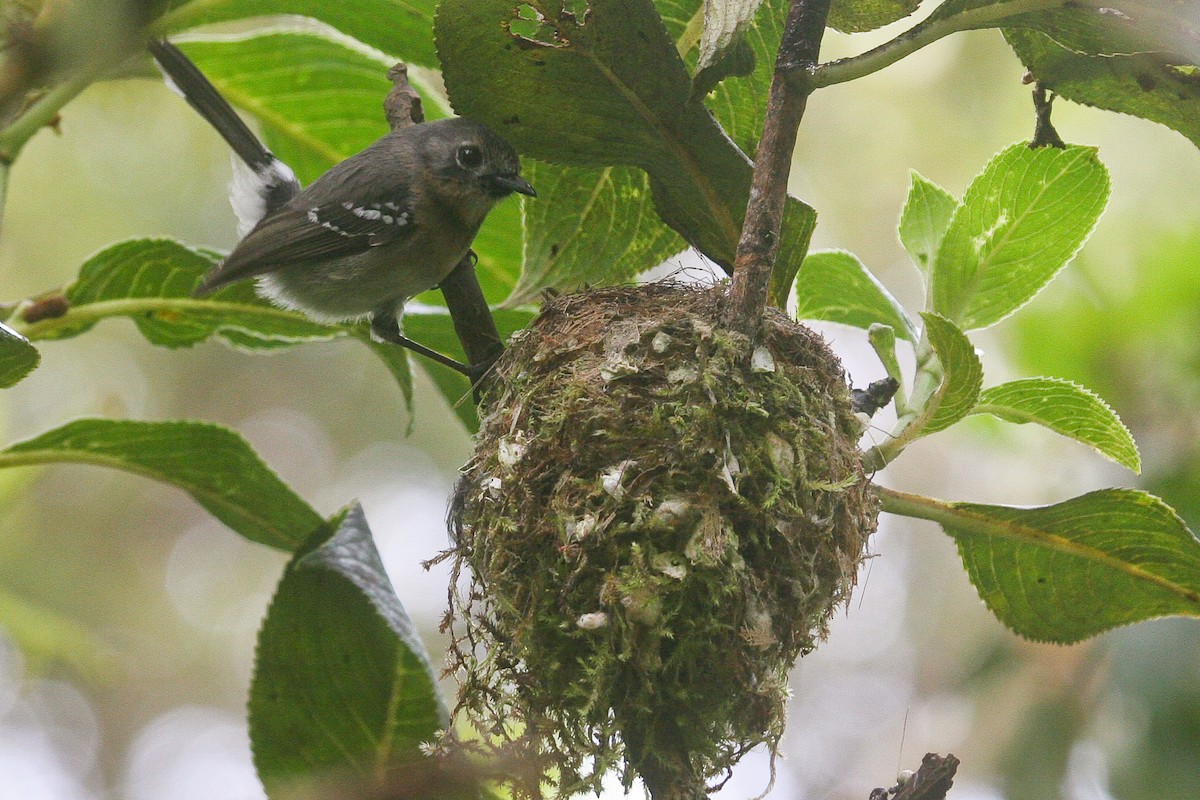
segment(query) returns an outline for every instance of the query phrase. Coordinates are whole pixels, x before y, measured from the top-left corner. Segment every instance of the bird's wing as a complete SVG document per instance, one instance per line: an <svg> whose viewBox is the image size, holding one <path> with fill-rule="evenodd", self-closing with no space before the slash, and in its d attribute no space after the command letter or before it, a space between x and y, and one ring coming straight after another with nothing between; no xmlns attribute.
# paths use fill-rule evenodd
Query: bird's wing
<svg viewBox="0 0 1200 800"><path fill-rule="evenodd" d="M234 281L274 271L292 264L322 262L356 255L374 247L400 241L414 234L417 223L409 203L399 199L377 199L361 202L348 201L306 205L303 194L279 211L269 214L240 242L226 259L206 276L196 294L204 294Z"/></svg>

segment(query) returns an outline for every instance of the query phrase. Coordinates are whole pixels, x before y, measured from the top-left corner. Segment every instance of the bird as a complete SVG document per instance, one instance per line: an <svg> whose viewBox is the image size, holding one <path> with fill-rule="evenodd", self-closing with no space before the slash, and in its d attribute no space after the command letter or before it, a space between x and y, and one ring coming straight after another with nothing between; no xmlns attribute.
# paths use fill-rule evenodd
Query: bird
<svg viewBox="0 0 1200 800"><path fill-rule="evenodd" d="M277 305L300 312L320 323L338 323L368 318L375 338L409 346L415 344L402 335L400 323L407 300L438 285L465 258L484 219L497 202L515 193L536 197L536 190L520 174L520 159L512 145L485 125L465 118L450 118L397 128L302 188L291 169L266 148L192 62L167 40L154 40L149 46L170 84L223 136L238 158L230 196L243 236L230 253L203 277L193 294L202 297L234 282L256 278L258 293ZM463 365L420 345L413 349L466 373Z"/></svg>

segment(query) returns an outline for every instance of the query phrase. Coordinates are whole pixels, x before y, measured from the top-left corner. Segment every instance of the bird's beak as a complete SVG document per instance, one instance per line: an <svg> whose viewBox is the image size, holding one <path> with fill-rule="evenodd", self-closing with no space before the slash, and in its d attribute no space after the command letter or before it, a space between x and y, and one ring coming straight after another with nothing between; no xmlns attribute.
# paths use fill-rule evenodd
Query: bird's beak
<svg viewBox="0 0 1200 800"><path fill-rule="evenodd" d="M490 176L489 181L493 187L506 193L514 192L533 197L537 196L536 190L525 180L519 176L515 175L496 175Z"/></svg>

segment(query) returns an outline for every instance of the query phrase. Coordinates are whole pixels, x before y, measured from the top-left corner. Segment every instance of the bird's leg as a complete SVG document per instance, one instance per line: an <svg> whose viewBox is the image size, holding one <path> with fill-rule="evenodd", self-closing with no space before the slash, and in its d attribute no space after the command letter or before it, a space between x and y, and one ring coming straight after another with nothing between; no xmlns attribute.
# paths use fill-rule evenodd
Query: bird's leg
<svg viewBox="0 0 1200 800"><path fill-rule="evenodd" d="M471 380L475 380L474 370L467 366L443 354L401 335L397 316L393 313L386 313L382 309L372 314L371 319L371 329L373 336L379 340L399 345L462 374Z"/></svg>

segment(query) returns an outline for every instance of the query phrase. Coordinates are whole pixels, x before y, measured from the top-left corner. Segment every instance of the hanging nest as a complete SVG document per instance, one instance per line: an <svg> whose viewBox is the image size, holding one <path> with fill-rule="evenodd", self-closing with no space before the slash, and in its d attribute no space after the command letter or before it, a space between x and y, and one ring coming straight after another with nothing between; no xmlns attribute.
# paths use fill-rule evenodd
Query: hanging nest
<svg viewBox="0 0 1200 800"><path fill-rule="evenodd" d="M706 782L726 772L749 749L764 742L773 751L784 729L787 670L824 637L832 611L847 598L879 510L856 447L863 425L853 414L841 364L817 334L772 310L765 317L761 346L749 357L747 339L718 325L725 292L663 283L565 296L550 303L504 355L481 407L485 415L474 455L464 469L451 514L456 572L469 566L470 584L453 596L451 666L461 674L460 707L484 734L510 739L563 793L598 787L604 773L619 767L627 784L639 773L657 797L703 797ZM536 780L516 792L536 797Z"/></svg>

